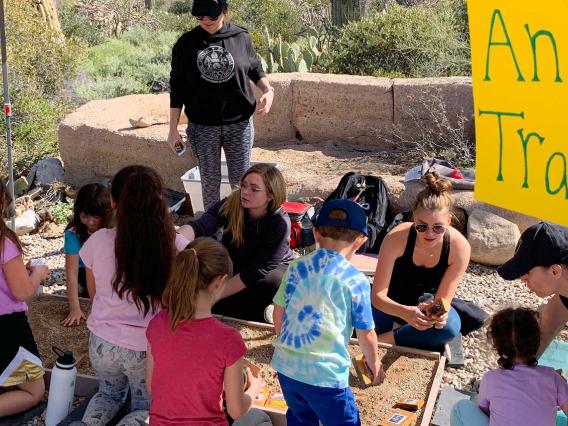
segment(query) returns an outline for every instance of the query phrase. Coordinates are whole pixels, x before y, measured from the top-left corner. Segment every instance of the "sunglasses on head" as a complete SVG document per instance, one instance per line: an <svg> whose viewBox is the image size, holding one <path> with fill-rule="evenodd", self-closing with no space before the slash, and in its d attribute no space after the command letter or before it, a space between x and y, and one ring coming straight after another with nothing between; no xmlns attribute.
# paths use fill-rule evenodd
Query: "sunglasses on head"
<svg viewBox="0 0 568 426"><path fill-rule="evenodd" d="M446 229L446 226L442 225L433 225L431 228L433 232L437 234L441 234L445 233ZM415 224L414 226L417 232L422 233L426 232L430 227L429 225L423 224Z"/></svg>
<svg viewBox="0 0 568 426"><path fill-rule="evenodd" d="M207 17L210 21L215 21L219 18L220 14L216 16L195 16L195 17L198 21L202 21L203 20Z"/></svg>

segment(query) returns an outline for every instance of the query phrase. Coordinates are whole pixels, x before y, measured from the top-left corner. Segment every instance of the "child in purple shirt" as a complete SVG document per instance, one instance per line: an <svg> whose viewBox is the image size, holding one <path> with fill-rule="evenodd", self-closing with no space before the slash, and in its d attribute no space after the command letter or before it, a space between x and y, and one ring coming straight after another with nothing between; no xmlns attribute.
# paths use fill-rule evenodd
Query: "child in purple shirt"
<svg viewBox="0 0 568 426"><path fill-rule="evenodd" d="M537 355L540 343L540 330L535 311L524 308L507 308L495 314L491 321L487 334L497 351L499 368L486 373L481 381L477 409L471 401L462 401L453 408L451 426L467 425L472 426L482 425L497 426L552 426L556 424L556 413L559 406L566 414L568 410L568 383L553 368L537 365Z"/></svg>

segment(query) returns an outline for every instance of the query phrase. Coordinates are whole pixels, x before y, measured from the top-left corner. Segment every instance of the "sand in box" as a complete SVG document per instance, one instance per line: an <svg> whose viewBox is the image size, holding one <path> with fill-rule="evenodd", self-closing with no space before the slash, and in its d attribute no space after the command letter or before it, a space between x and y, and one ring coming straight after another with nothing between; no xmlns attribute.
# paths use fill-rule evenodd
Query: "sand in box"
<svg viewBox="0 0 568 426"><path fill-rule="evenodd" d="M434 359L390 349L378 348L386 373L386 380L379 386L365 386L356 374L352 366L350 372L350 383L360 411L362 424L368 426L377 425L388 413L397 400L411 398L427 400L434 377L438 361ZM76 357L86 353L87 357L78 367L78 372L89 375L96 375L88 359L88 340L89 334L84 321L78 327L65 327L60 324L68 313L68 305L65 299L42 296L33 299L29 304L28 318L42 358L46 367L52 368L56 358L51 349L53 345L73 351ZM279 387L275 372L268 366L273 352L272 342L273 333L271 329L252 327L236 321L225 320L223 321L239 330L249 350L247 359L259 366L265 381L272 390L278 390ZM358 345L350 345L349 350L352 357L360 353ZM85 313L89 312L89 303L82 301L82 308ZM422 413L418 414L415 424L420 424Z"/></svg>

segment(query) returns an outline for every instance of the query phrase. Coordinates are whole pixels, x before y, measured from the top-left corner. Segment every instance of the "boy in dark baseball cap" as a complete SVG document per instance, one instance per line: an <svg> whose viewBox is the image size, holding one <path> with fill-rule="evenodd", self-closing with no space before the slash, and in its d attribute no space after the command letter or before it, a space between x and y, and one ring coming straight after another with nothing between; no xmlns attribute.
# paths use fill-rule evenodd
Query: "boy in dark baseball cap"
<svg viewBox="0 0 568 426"><path fill-rule="evenodd" d="M275 349L271 366L277 371L282 390L288 406L286 416L288 426L314 424L353 426L361 424L357 407L348 382L351 359L347 347L354 328L357 334L359 344L375 383L383 381L384 374L377 352L377 338L374 328L370 298L370 285L366 277L349 263L349 259L366 240L367 226L365 213L359 205L351 200L339 199L324 203L316 220L315 237L320 246L317 250L291 263L274 299L274 326L278 336L274 343Z"/></svg>
<svg viewBox="0 0 568 426"><path fill-rule="evenodd" d="M543 308L541 312L541 323L542 333L540 353L547 347L550 342L564 326L568 320L568 228L548 222L540 222L526 229L521 236L514 257L498 268L499 275L506 280L520 279L527 284L528 288L540 297L546 297L554 295Z"/></svg>

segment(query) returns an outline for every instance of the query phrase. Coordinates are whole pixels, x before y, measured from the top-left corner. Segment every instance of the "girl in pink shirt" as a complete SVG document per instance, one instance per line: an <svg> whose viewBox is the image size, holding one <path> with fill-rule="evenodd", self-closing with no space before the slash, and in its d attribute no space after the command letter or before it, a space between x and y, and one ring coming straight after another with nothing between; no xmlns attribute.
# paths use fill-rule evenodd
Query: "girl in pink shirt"
<svg viewBox="0 0 568 426"><path fill-rule="evenodd" d="M228 425L223 408L222 396L224 390L227 410L231 417L238 418L247 413L261 386L261 379L246 369L248 389L243 390L243 357L248 351L238 331L222 323L211 315L211 309L223 292L226 279L232 275L232 263L226 249L218 242L209 238L197 238L176 256L173 272L164 292L162 300L164 308L150 323L147 330L148 343L147 360L147 383L152 396L150 411L150 424L154 426L177 425L193 426L202 425Z"/></svg>
<svg viewBox="0 0 568 426"><path fill-rule="evenodd" d="M187 239L176 234L172 220L162 195L162 180L154 170L145 166L128 166L117 173L112 182L111 195L113 206L116 210L116 229L101 229L90 236L78 253L85 264L88 292L94 303L87 322L90 333L90 359L99 380L99 392L91 399L82 421L90 426L107 424L115 415L125 400L129 389L131 397L130 410L148 410L149 401L145 381L145 369L147 341L145 335L147 324L160 311L162 293L169 276L176 253L187 245Z"/></svg>
<svg viewBox="0 0 568 426"><path fill-rule="evenodd" d="M40 283L47 278L48 270L47 266L25 266L22 256L23 249L15 233L8 228L4 220L4 212L9 203L9 197L5 185L0 181L0 333L2 337L0 341L0 418L27 410L37 404L43 396L45 390L43 376L44 372L36 344L26 317L27 306L26 302L35 294ZM15 387L6 392L3 388Z"/></svg>
<svg viewBox="0 0 568 426"><path fill-rule="evenodd" d="M557 407L568 413L568 384L554 369L538 365L537 356L540 344L540 328L535 312L526 308L507 308L494 315L492 319L487 333L499 356L498 361L500 368L487 372L481 381L477 408L472 401L461 401L452 409L451 426L512 426L556 426Z"/></svg>

